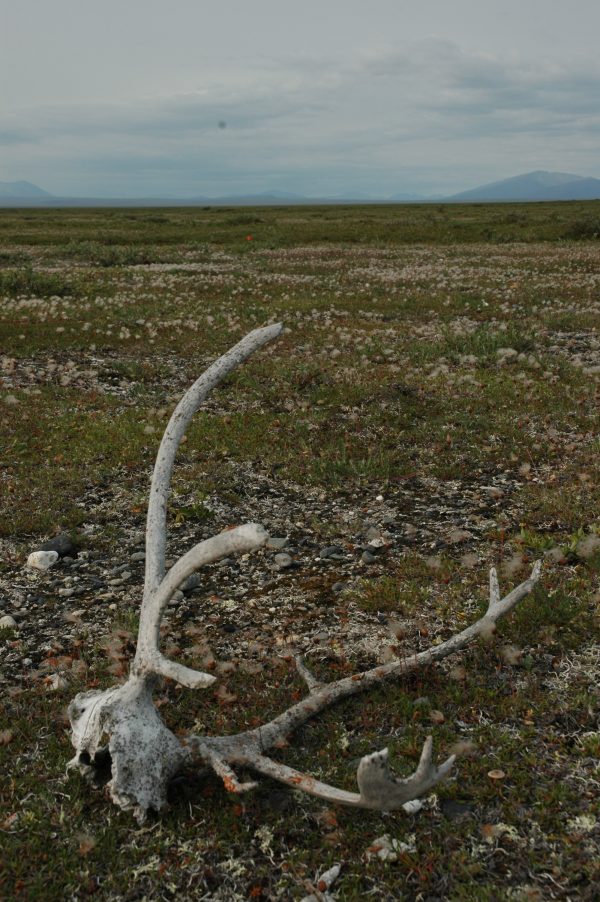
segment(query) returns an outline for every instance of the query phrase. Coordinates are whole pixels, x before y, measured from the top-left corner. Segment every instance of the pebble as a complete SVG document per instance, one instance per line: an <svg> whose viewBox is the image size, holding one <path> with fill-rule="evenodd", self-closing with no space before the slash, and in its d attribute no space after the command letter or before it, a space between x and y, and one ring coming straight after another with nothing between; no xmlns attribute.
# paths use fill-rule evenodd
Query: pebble
<svg viewBox="0 0 600 902"><path fill-rule="evenodd" d="M457 820L470 815L473 811L473 806L466 803L456 801L449 799L443 799L440 805L441 810L445 817L451 820Z"/></svg>
<svg viewBox="0 0 600 902"><path fill-rule="evenodd" d="M441 711L437 709L429 710L429 718L432 722L436 724L440 724L445 722L445 715Z"/></svg>
<svg viewBox="0 0 600 902"><path fill-rule="evenodd" d="M118 578L119 578L120 583L123 583L130 579L132 575L131 571L127 570L123 570ZM108 585L113 584L111 580Z"/></svg>
<svg viewBox="0 0 600 902"><path fill-rule="evenodd" d="M292 558L289 554L285 553L280 553L275 555L274 561L276 565L279 569L286 569L292 566L294 562Z"/></svg>
<svg viewBox="0 0 600 902"><path fill-rule="evenodd" d="M144 551L138 551L140 552L135 552L130 555L130 560L133 562L137 562L144 561L146 557L146 555Z"/></svg>
<svg viewBox="0 0 600 902"><path fill-rule="evenodd" d="M410 800L402 805L403 810L408 814L414 814L421 810L424 806L424 802L418 799Z"/></svg>
<svg viewBox="0 0 600 902"><path fill-rule="evenodd" d="M361 561L366 564L372 564L377 561L377 557L378 556L367 550L364 550L361 556Z"/></svg>
<svg viewBox="0 0 600 902"><path fill-rule="evenodd" d="M273 550L278 550L283 549L287 545L288 541L287 537L282 537L270 536L266 543L266 548Z"/></svg>
<svg viewBox="0 0 600 902"><path fill-rule="evenodd" d="M6 615L0 618L0 629L4 630L5 629L13 629L17 627L17 622L11 615Z"/></svg>
<svg viewBox="0 0 600 902"><path fill-rule="evenodd" d="M184 582L181 586L180 589L183 594L187 594L192 592L201 585L202 580L198 573L192 573Z"/></svg>
<svg viewBox="0 0 600 902"><path fill-rule="evenodd" d="M65 597L67 598L73 596L75 592L75 589L71 588L60 588L58 591L59 596Z"/></svg>
<svg viewBox="0 0 600 902"><path fill-rule="evenodd" d="M333 592L337 594L337 593L341 593L343 591L348 588L348 584L344 582L335 582L331 587Z"/></svg>
<svg viewBox="0 0 600 902"><path fill-rule="evenodd" d="M58 552L54 550L39 550L31 553L27 560L27 566L32 569L43 571L47 570L57 562L59 558Z"/></svg>
<svg viewBox="0 0 600 902"><path fill-rule="evenodd" d="M341 546L336 545L328 546L321 549L318 556L322 559L330 558L339 560L345 558L344 550Z"/></svg>
<svg viewBox="0 0 600 902"><path fill-rule="evenodd" d="M365 550L379 549L383 548L386 544L386 540L384 536L380 535L379 537L371 539L368 544L368 548Z"/></svg>
<svg viewBox="0 0 600 902"><path fill-rule="evenodd" d="M173 595L169 601L168 606L172 607L176 606L183 600L184 596L183 592L181 590L177 590Z"/></svg>

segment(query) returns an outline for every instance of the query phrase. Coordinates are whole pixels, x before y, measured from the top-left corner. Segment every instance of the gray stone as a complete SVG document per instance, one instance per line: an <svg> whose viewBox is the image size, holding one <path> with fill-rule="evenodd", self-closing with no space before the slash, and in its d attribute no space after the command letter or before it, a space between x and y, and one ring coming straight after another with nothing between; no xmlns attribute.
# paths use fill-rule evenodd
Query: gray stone
<svg viewBox="0 0 600 902"><path fill-rule="evenodd" d="M364 550L361 556L361 561L366 564L374 564L377 560L377 555L368 550Z"/></svg>
<svg viewBox="0 0 600 902"><path fill-rule="evenodd" d="M280 553L275 555L274 561L276 565L279 569L286 569L292 566L294 562L292 558L289 554L285 553Z"/></svg>
<svg viewBox="0 0 600 902"><path fill-rule="evenodd" d="M288 541L288 537L282 537L270 536L266 543L266 548L273 550L281 550L287 545Z"/></svg>
<svg viewBox="0 0 600 902"><path fill-rule="evenodd" d="M183 583L180 588L181 592L185 594L190 593L200 586L202 581L200 575L197 573L192 573Z"/></svg>
<svg viewBox="0 0 600 902"><path fill-rule="evenodd" d="M76 547L71 537L68 533L62 533L41 544L38 549L40 551L56 551L60 558L67 556L72 555L76 552Z"/></svg>
<svg viewBox="0 0 600 902"><path fill-rule="evenodd" d="M130 560L133 562L137 562L144 561L146 557L146 555L144 551L137 551L139 552L135 552L130 555Z"/></svg>
<svg viewBox="0 0 600 902"><path fill-rule="evenodd" d="M445 817L451 820L458 820L473 814L473 806L468 804L449 799L441 801L441 810Z"/></svg>
<svg viewBox="0 0 600 902"><path fill-rule="evenodd" d="M322 559L330 558L339 559L344 557L344 549L337 545L333 545L331 546L327 546L321 549L318 556Z"/></svg>
<svg viewBox="0 0 600 902"><path fill-rule="evenodd" d="M0 630L13 629L17 627L17 622L11 615L6 615L0 618Z"/></svg>

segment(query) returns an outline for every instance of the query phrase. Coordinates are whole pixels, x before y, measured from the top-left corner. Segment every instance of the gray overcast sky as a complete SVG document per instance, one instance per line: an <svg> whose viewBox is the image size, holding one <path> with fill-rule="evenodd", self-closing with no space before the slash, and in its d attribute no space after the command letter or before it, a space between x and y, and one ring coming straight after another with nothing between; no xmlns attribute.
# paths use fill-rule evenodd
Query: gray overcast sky
<svg viewBox="0 0 600 902"><path fill-rule="evenodd" d="M30 179L55 194L99 196L194 196L279 189L314 195L356 192L384 196L402 191L451 192L532 169L553 169L600 177L600 3L596 0L427 0L253 0L102 0L0 0L0 180Z"/></svg>

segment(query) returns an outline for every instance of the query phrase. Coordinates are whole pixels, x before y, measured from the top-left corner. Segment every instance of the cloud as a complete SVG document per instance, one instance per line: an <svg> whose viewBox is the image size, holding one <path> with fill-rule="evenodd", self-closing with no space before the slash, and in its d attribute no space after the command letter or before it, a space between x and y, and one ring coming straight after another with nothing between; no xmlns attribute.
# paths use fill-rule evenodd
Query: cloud
<svg viewBox="0 0 600 902"><path fill-rule="evenodd" d="M125 180L133 193L214 193L282 187L300 191L347 190L351 187L390 193L400 189L451 190L470 186L461 181L468 172L494 175L505 160L502 176L527 168L567 168L575 163L589 175L598 155L600 64L597 59L560 62L467 52L451 42L430 40L399 49L391 48L348 60L342 65L308 57L270 61L219 77L205 78L196 90L183 94L132 99L116 104L64 106L0 114L0 141L13 168L11 176L36 179L35 167L46 173L49 190L78 193L87 184L87 193L121 191ZM28 165L27 174L17 170L19 163ZM398 183L405 176L411 184Z"/></svg>

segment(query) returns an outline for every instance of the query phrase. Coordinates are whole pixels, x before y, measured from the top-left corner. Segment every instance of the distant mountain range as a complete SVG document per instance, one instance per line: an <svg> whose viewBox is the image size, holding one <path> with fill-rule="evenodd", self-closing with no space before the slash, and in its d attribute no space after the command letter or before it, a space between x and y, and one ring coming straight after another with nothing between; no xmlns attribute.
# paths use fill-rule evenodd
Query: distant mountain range
<svg viewBox="0 0 600 902"><path fill-rule="evenodd" d="M0 199L35 199L52 198L52 195L35 185L27 181L17 181L13 182L0 182Z"/></svg>
<svg viewBox="0 0 600 902"><path fill-rule="evenodd" d="M91 198L54 196L28 181L0 182L0 206L72 206L85 207L108 206L194 206L229 205L242 206L358 203L457 203L596 200L600 199L600 179L565 173L537 170L458 193L450 196L424 196L407 192L398 193L385 198L376 198L351 192L336 197L310 197L283 191L271 191L255 194L214 197L200 196L187 199L163 197L135 198Z"/></svg>
<svg viewBox="0 0 600 902"><path fill-rule="evenodd" d="M485 185L450 196L444 200L456 202L493 201L538 201L585 200L600 199L600 179L569 174L539 170Z"/></svg>

